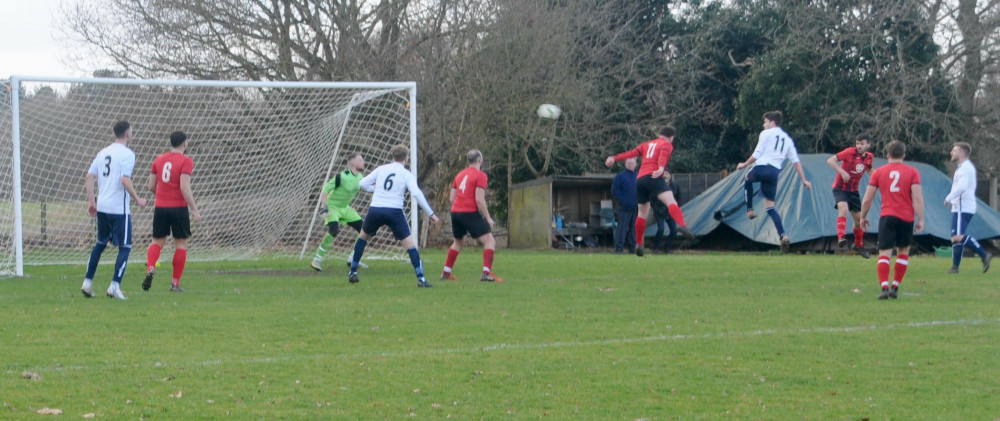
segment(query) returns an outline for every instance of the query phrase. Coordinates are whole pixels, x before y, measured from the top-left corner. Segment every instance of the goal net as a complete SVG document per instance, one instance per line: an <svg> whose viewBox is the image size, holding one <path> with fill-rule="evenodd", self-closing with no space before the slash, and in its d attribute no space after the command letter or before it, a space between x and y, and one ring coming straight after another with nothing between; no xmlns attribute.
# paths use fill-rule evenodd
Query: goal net
<svg viewBox="0 0 1000 421"><path fill-rule="evenodd" d="M169 134L180 129L189 135L188 154L195 162L191 186L204 221L192 224L189 260L246 259L264 255L311 256L326 232L319 199L323 183L345 167L347 158L354 153L362 153L370 170L389 161L389 147L405 143L411 149L411 170L416 171L415 83L253 82L29 78L14 77L8 82L0 112L0 273L23 275L23 264L85 264L96 237L96 220L87 215L84 176L98 151L113 141L112 125L121 119L131 122L134 137L128 146L137 154L132 180L141 198L154 198L146 187L154 158L169 149ZM145 210L133 204L133 249L130 262L143 262L151 239L152 199ZM366 256L395 258L401 255L390 236L377 236L366 250ZM326 259L347 258L357 234L349 229L340 232ZM352 204L363 216L371 195L362 191ZM416 234L416 207L409 206L412 231ZM163 256L170 256L171 240ZM113 263L113 256L101 260Z"/></svg>

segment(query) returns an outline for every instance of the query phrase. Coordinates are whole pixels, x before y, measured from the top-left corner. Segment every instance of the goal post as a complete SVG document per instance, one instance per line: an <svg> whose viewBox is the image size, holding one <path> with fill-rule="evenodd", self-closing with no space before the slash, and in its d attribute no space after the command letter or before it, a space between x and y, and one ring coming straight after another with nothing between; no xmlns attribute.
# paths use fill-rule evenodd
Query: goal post
<svg viewBox="0 0 1000 421"><path fill-rule="evenodd" d="M83 179L96 153L114 140L111 128L117 120L130 121L134 134L129 146L137 155L132 180L138 195L150 201L146 209L132 205L133 247L129 262L143 262L151 237L153 194L146 188L153 158L170 149L169 134L180 129L189 135L188 154L195 162L191 188L204 220L193 224L189 261L245 259L274 254L300 258L318 245L326 232L319 204L320 187L334 174L344 169L348 156L361 152L367 164L366 172L390 161L389 148L396 144L407 144L411 150L410 171L417 172L416 82L283 82L203 81L100 78L89 79L13 76L0 106L0 164L11 161L0 176L0 274L23 276L26 264L84 264L96 239L96 221L87 214ZM391 236L377 236L370 244L365 256L399 259L402 255ZM353 230L343 230L328 253L329 258L349 256L356 236ZM351 205L363 215L372 195L362 191ZM418 234L419 209L411 200L408 204L412 233Z"/></svg>

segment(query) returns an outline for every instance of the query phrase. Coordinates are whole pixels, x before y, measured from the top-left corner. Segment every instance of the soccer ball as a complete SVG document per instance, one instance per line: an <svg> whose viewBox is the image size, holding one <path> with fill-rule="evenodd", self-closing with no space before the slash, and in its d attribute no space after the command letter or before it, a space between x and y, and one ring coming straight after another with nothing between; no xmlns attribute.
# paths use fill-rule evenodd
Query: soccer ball
<svg viewBox="0 0 1000 421"><path fill-rule="evenodd" d="M536 112L539 118L557 120L561 115L561 110L558 106L551 104L543 104L538 107L537 112Z"/></svg>

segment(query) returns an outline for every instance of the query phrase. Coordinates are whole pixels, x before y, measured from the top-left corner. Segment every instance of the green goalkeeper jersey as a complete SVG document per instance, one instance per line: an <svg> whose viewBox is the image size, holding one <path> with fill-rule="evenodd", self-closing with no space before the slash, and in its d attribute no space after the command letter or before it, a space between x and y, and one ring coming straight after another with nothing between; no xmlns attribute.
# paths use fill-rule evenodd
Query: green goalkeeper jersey
<svg viewBox="0 0 1000 421"><path fill-rule="evenodd" d="M345 169L330 180L324 185L322 192L328 195L327 204L329 209L346 207L350 205L360 190L360 181L363 177L363 173L353 174L350 169Z"/></svg>

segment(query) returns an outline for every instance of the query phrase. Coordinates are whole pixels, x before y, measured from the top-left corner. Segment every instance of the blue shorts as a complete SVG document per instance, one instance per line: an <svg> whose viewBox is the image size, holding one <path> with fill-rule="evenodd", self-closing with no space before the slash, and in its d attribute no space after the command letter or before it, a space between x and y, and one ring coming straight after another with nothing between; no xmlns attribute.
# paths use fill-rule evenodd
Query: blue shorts
<svg viewBox="0 0 1000 421"><path fill-rule="evenodd" d="M951 215L951 236L964 235L967 231L967 226L971 221L974 215L973 213L966 213L952 212Z"/></svg>
<svg viewBox="0 0 1000 421"><path fill-rule="evenodd" d="M382 226L388 226L397 240L402 240L410 236L411 233L407 219L402 209L375 207L369 208L361 229L370 236L374 236Z"/></svg>
<svg viewBox="0 0 1000 421"><path fill-rule="evenodd" d="M132 219L130 215L114 214L110 214L99 212L97 214L97 243L105 244L109 242L113 245L121 247L131 247L132 243Z"/></svg>
<svg viewBox="0 0 1000 421"><path fill-rule="evenodd" d="M775 201L779 174L780 170L770 165L757 165L749 171L746 177L746 183L760 182L761 193L763 197L771 201Z"/></svg>

